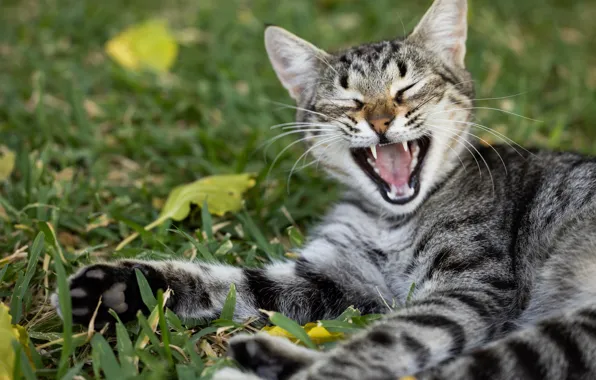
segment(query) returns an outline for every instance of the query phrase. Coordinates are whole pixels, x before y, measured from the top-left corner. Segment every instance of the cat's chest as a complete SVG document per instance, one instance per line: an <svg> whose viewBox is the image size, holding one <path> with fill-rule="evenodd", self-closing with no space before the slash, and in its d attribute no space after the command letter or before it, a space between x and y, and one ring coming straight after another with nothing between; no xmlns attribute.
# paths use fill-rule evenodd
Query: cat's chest
<svg viewBox="0 0 596 380"><path fill-rule="evenodd" d="M402 252L407 250L411 246L414 239L414 235L415 229L414 225L409 223L398 228L381 228L377 230L374 239L379 250L384 251L389 258L399 257Z"/></svg>
<svg viewBox="0 0 596 380"><path fill-rule="evenodd" d="M415 245L416 235L418 231L417 226L413 221L397 228L380 229L375 239L379 251L383 252L383 261L379 267L387 285L399 303L402 298L406 296L413 280L406 274L408 265L411 264L416 247Z"/></svg>

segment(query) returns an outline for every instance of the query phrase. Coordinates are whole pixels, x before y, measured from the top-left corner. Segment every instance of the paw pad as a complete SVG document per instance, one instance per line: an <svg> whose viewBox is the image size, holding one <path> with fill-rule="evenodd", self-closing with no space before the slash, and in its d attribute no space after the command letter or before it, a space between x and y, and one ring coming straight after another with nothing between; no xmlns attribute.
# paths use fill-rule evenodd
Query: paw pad
<svg viewBox="0 0 596 380"><path fill-rule="evenodd" d="M149 265L130 262L120 262L112 264L97 264L84 268L72 276L69 280L73 322L86 325L91 319L100 299L102 300L98 310L95 322L96 327L101 327L109 322L113 322L114 318L109 314L109 309L114 310L122 321L126 322L135 319L138 311L149 311L142 301L134 269L141 269L148 281L153 291L167 288L164 277L156 270ZM57 294L52 294L52 303L57 309L58 314L62 316L58 303Z"/></svg>

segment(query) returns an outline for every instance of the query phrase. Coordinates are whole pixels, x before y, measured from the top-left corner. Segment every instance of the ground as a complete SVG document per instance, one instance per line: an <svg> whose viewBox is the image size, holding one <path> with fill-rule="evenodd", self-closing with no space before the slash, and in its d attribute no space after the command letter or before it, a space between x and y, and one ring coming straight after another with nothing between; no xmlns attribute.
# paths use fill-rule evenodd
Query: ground
<svg viewBox="0 0 596 380"><path fill-rule="evenodd" d="M201 365L218 363L229 334L252 327L239 325L216 330L231 323L182 325L168 312L169 335L160 328L143 349L127 345L127 334L134 343L146 326L120 326L118 339L109 331L87 343L86 327L73 326L74 341L62 340L63 325L49 305L48 298L62 272L70 274L80 266L100 259L195 257L215 256L216 260L236 265L256 266L293 250L296 239L289 239L288 228L293 226L292 237L305 232L337 197L339 189L313 166L295 173L288 182L289 171L302 152L298 144L284 152L273 167L271 162L293 139L289 137L273 142L269 149L261 145L278 133L270 126L292 120L294 112L273 102L292 104L269 65L262 42L264 24L277 24L331 51L356 43L398 36L411 29L431 1L413 0L358 1L354 0L283 1L181 0L174 1L5 0L0 7L0 145L16 153L16 165L11 177L0 183L0 301L12 306L13 322L25 327L38 354L31 357L37 378L54 378L58 375L93 377L101 373L108 379L143 372L140 376L162 378L169 372L185 379L210 374ZM478 99L478 121L522 145L596 153L596 97L595 2L559 0L472 0L467 64L476 79L477 95ZM246 194L244 210L209 220L197 208L185 221L162 225L116 252L115 247L125 238L156 218L171 188L211 174L257 172L257 185ZM178 60L167 77L130 73L110 60L104 51L105 42L127 26L156 16L168 20L181 44ZM42 250L32 244L41 230L47 238ZM475 133L497 144L495 136L478 128ZM117 347L118 363L105 343ZM173 346L169 351L160 342L168 339Z"/></svg>

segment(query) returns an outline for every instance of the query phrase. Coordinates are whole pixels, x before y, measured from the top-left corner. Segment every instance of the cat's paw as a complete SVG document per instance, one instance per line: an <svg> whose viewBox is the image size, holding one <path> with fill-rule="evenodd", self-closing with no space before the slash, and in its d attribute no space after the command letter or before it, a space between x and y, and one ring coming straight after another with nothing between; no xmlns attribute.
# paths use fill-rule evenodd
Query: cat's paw
<svg viewBox="0 0 596 380"><path fill-rule="evenodd" d="M308 367L316 360L322 357L323 353L318 352L297 346L285 338L274 337L265 333L261 333L256 335L238 335L230 340L228 355L239 363L244 368L254 373L261 378L267 380L281 380L288 379L302 369Z"/></svg>
<svg viewBox="0 0 596 380"><path fill-rule="evenodd" d="M146 312L147 308L142 300L134 269L139 269L147 279L154 293L159 289L166 289L167 285L164 276L149 265L135 261L119 261L121 262L97 264L85 267L69 278L69 287L72 306L72 317L74 323L88 325L101 298L101 302L95 320L95 327L101 327L109 322L113 322L114 318L108 313L109 309L113 309L122 321L126 322L135 319L139 310ZM58 294L54 293L51 298L52 305L57 309L58 314L62 317L58 301Z"/></svg>

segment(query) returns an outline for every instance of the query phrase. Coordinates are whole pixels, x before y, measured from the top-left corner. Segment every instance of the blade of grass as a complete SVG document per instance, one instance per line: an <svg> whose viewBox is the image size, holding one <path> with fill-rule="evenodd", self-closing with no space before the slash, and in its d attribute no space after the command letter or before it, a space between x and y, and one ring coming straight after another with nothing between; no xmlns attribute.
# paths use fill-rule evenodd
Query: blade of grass
<svg viewBox="0 0 596 380"><path fill-rule="evenodd" d="M215 262L217 261L210 251L206 244L201 243L201 242L194 238L186 232L179 229L173 229L172 231L181 235L185 237L189 241L190 241L197 250L201 255L204 261L209 262Z"/></svg>
<svg viewBox="0 0 596 380"><path fill-rule="evenodd" d="M234 283L230 284L230 289L228 293L221 312L219 319L224 320L233 320L236 304L236 288Z"/></svg>
<svg viewBox="0 0 596 380"><path fill-rule="evenodd" d="M25 352L23 347L18 341L14 340L10 343L12 343L13 349L15 353L15 371L17 370L17 366L19 367L20 373L24 379L29 380L36 380L37 378ZM14 379L21 378L21 376L17 377L15 375Z"/></svg>
<svg viewBox="0 0 596 380"><path fill-rule="evenodd" d="M196 371L195 370L192 366L179 364L177 365L176 366L176 373L179 380L193 380L197 379Z"/></svg>
<svg viewBox="0 0 596 380"><path fill-rule="evenodd" d="M101 371L100 362L101 364L100 351L98 350L92 350L91 353L92 362L91 362L95 380L96 379L101 379Z"/></svg>
<svg viewBox="0 0 596 380"><path fill-rule="evenodd" d="M246 211L244 214L238 214L237 217L243 225L246 232L252 237L259 248L271 257L274 257L274 250L263 234L260 231Z"/></svg>
<svg viewBox="0 0 596 380"><path fill-rule="evenodd" d="M151 288L147 280L143 274L139 269L135 269L135 273L140 292L142 299L144 303L150 310L154 309L157 304L157 301L154 296Z"/></svg>
<svg viewBox="0 0 596 380"><path fill-rule="evenodd" d="M110 346L103 336L97 334L91 339L91 344L93 352L96 352L99 360L99 366L103 372L107 380L120 380L123 376L123 372Z"/></svg>
<svg viewBox="0 0 596 380"><path fill-rule="evenodd" d="M34 348L35 346L32 341L30 335L27 339L27 343L29 348L29 352L34 365L34 368L39 369L43 368L44 366L42 361L41 356L38 351Z"/></svg>
<svg viewBox="0 0 596 380"><path fill-rule="evenodd" d="M202 229L205 233L206 234L209 241L213 240L213 227L211 214L209 212L208 207L206 199L201 209Z"/></svg>
<svg viewBox="0 0 596 380"><path fill-rule="evenodd" d="M164 309L163 291L161 289L158 291L158 295L157 299L158 301L157 305L159 317L159 322L165 354L168 361L173 367L174 363L170 344L170 334L165 316Z"/></svg>
<svg viewBox="0 0 596 380"><path fill-rule="evenodd" d="M360 330L360 328L351 323L335 320L322 320L318 323L330 332L334 333L337 332L352 334Z"/></svg>
<svg viewBox="0 0 596 380"><path fill-rule="evenodd" d="M71 259L75 259L69 255L68 260L59 243L53 226L48 222L38 222L38 228L44 233L45 239L49 246L52 246L58 253L60 258L64 264L68 263Z"/></svg>
<svg viewBox="0 0 596 380"><path fill-rule="evenodd" d="M361 316L361 312L357 309L352 306L350 306L339 316L336 319L336 320L349 322L352 318Z"/></svg>
<svg viewBox="0 0 596 380"><path fill-rule="evenodd" d="M179 332L183 332L186 330L185 329L182 325L182 323L178 316L170 310L166 308L165 313L166 317L169 326Z"/></svg>
<svg viewBox="0 0 596 380"><path fill-rule="evenodd" d="M155 330L148 321L158 321L159 313L157 309L154 310L155 314L152 312L149 319L145 318L140 312L137 316L138 321L144 335L139 336L141 342L143 342L145 338L149 338L148 339L155 348L157 348L161 346L160 342L156 334L155 335Z"/></svg>
<svg viewBox="0 0 596 380"><path fill-rule="evenodd" d="M317 349L316 345L312 342L310 338L305 331L299 324L287 317L280 313L262 310L259 310L264 314L268 315L270 321L277 326L287 331L295 337L301 341L308 347L312 349Z"/></svg>
<svg viewBox="0 0 596 380"><path fill-rule="evenodd" d="M79 362L72 367L61 379L62 380L71 380L80 373L85 363L86 362Z"/></svg>
<svg viewBox="0 0 596 380"><path fill-rule="evenodd" d="M406 298L406 305L407 305L411 302L416 286L416 284L417 283L413 282L410 287Z"/></svg>
<svg viewBox="0 0 596 380"><path fill-rule="evenodd" d="M159 346L159 340L155 336L154 331L155 333L158 323L158 311L156 306L152 311L150 315L148 321L140 312L137 317L144 333L140 334L135 344L135 351L142 350L153 336L155 340L151 340L153 344ZM171 294L171 289L167 289L163 296L163 300L164 304L161 306L164 306L167 302ZM146 326L142 327L144 323Z"/></svg>
<svg viewBox="0 0 596 380"><path fill-rule="evenodd" d="M14 324L18 324L21 320L23 308L22 301L29 289L29 285L31 280L35 273L37 263L41 252L44 246L44 233L40 232L35 239L29 254L27 268L24 276L19 278L19 280L15 287L11 301L10 308L12 316L12 320ZM3 273L1 277L3 277Z"/></svg>
<svg viewBox="0 0 596 380"><path fill-rule="evenodd" d="M6 265L1 269L0 270L0 283L2 282L7 271L10 266L11 265Z"/></svg>
<svg viewBox="0 0 596 380"><path fill-rule="evenodd" d="M298 228L294 226L291 226L287 228L287 233L290 240L290 241L294 247L301 247L304 243L305 239L301 232Z"/></svg>
<svg viewBox="0 0 596 380"><path fill-rule="evenodd" d="M216 333L219 328L218 326L211 326L204 328L197 333L192 336L189 341L190 343L195 344L204 336L209 334Z"/></svg>
<svg viewBox="0 0 596 380"><path fill-rule="evenodd" d="M195 344L189 341L187 341L185 345L185 348L190 358L190 361L192 365L196 370L199 373L201 373L204 367L204 363L200 356L199 355L195 350Z"/></svg>
<svg viewBox="0 0 596 380"><path fill-rule="evenodd" d="M54 265L58 284L58 295L60 308L63 320L63 342L61 354L58 371L58 377L63 377L68 370L69 357L73 351L72 330L72 308L69 287L66 272L58 252L53 250Z"/></svg>
<svg viewBox="0 0 596 380"><path fill-rule="evenodd" d="M128 332L125 327L121 322L117 322L116 326L117 346L118 356L124 377L129 377L136 376L138 373L137 367L136 369L134 358L136 357L132 343L129 336Z"/></svg>

